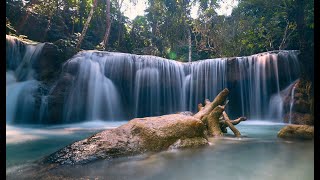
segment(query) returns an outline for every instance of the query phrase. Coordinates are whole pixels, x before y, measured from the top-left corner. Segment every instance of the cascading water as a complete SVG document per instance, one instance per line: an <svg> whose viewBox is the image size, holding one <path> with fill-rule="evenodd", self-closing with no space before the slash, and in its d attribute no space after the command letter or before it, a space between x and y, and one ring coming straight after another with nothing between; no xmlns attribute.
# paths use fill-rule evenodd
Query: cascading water
<svg viewBox="0 0 320 180"><path fill-rule="evenodd" d="M228 59L218 59L212 59L204 60L196 62L184 64L186 73L187 75L185 79L183 92L185 93L183 101L186 105L184 110L193 111L197 111L197 104L202 103L206 99L213 100L218 93L222 90L227 87L227 68L226 64Z"/></svg>
<svg viewBox="0 0 320 180"><path fill-rule="evenodd" d="M289 122L291 125L292 119L292 111L294 103L294 97L296 85L296 83L294 83L294 84L291 91L290 103L289 116Z"/></svg>
<svg viewBox="0 0 320 180"><path fill-rule="evenodd" d="M78 63L79 72L78 71L70 92L67 98L64 110L64 121L68 122L85 120L110 119L120 118L122 111L120 103L118 91L111 80L105 76L106 57L100 58L94 54L90 53L86 53L85 56L79 56L74 58L69 61L69 63Z"/></svg>
<svg viewBox="0 0 320 180"><path fill-rule="evenodd" d="M283 118L284 114L284 104L286 97L290 97L289 117L289 123L291 123L291 118L292 110L294 99L294 92L295 86L298 80L295 80L294 82L289 85L281 91L271 96L269 104L269 108L268 119L277 120L279 120Z"/></svg>
<svg viewBox="0 0 320 180"><path fill-rule="evenodd" d="M7 55L6 58L6 69L7 67L6 76L6 123L27 123L31 121L35 116L35 99L33 95L37 89L39 82L34 79L34 71L32 68L32 64L38 56L42 49L44 44L39 44L35 45L31 44L23 44L18 40L10 36L5 37L7 41L6 50Z"/></svg>
<svg viewBox="0 0 320 180"><path fill-rule="evenodd" d="M160 93L160 85L159 87L160 81L159 72L157 69L153 68L143 68L145 69L141 69L136 72L135 83L136 84L134 92L135 102L135 116L137 116L144 113L154 113L160 115L160 103L159 99ZM149 114L144 114L144 116L149 116Z"/></svg>
<svg viewBox="0 0 320 180"><path fill-rule="evenodd" d="M213 100L216 95L224 88L230 88L230 102L227 110L236 116L242 115L251 118L268 119L271 111L272 119L282 119L282 106L278 96L284 88L299 76L299 68L297 56L297 51L290 51L268 52L245 57L209 59L188 63L183 63L154 56L104 52L98 51L82 51L66 62L63 66L61 76L62 80L58 80L47 94L40 98L41 104L39 108L39 123L46 123L52 116L49 111L56 113L61 111L53 111L52 108L62 107L61 116L62 122L74 122L99 119L104 120L117 120L174 113L180 111L197 111L197 105L207 99ZM12 71L10 76L7 72L7 89L12 82L26 80L26 74L18 76L12 76ZM19 95L13 95L10 101L12 105L7 106L7 112L19 112L13 108L8 108L16 104ZM12 60L10 53L6 60L14 66L23 60ZM278 113L272 110L270 104L278 104ZM56 100L55 105L51 107L53 97L61 96L60 100ZM31 46L36 53L42 45ZM11 51L18 48L16 46L8 47ZM27 87L36 87L35 81ZM64 91L60 88L65 86L71 86ZM25 54L34 54L27 49ZM24 68L6 68L13 70ZM57 120L49 120L54 123ZM28 119L22 121L27 123Z"/></svg>
<svg viewBox="0 0 320 180"><path fill-rule="evenodd" d="M196 111L198 103L202 103L207 98L212 100L221 90L227 87L233 91L238 92L238 99L240 99L241 109L242 115L252 118L268 118L270 98L275 101L271 96L274 94L279 94L284 85L287 85L290 81L298 76L298 72L297 59L294 51L286 51L275 53L263 53L246 57L233 58L233 60L226 58L201 60L196 62L188 63L183 63L158 57L150 56L143 56L120 53L114 53L95 51L83 51L64 64L64 71L68 73L74 74L75 80L67 99L65 107L65 119L71 121L75 119L79 120L83 117L90 119L95 118L93 114L102 114L97 118L108 119L113 119L107 115L102 113L109 112L123 114L125 118L142 117L174 113L178 111ZM289 64L289 71L279 73L279 67L286 68ZM281 119L281 110L275 115L275 119ZM107 85L104 89L99 86L110 81L110 85ZM98 102L102 101L101 97L105 97L111 95L105 102ZM233 111L236 105L229 107L228 111ZM111 102L110 106L104 104L108 102ZM109 111L111 107L117 107L113 110ZM117 115L112 117L116 119Z"/></svg>

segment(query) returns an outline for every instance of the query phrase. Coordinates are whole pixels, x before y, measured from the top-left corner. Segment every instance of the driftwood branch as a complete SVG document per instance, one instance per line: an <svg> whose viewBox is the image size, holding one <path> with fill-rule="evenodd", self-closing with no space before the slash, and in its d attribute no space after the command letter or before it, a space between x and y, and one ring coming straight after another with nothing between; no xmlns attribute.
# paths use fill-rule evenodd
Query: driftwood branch
<svg viewBox="0 0 320 180"><path fill-rule="evenodd" d="M212 110L219 105L223 105L223 104L226 100L227 97L229 93L229 90L226 88L220 92L212 102L206 100L206 104L199 112L194 115L195 118L202 119L204 116L209 115Z"/></svg>
<svg viewBox="0 0 320 180"><path fill-rule="evenodd" d="M202 103L198 104L198 108L199 112L194 115L194 117L200 119L206 126L208 131L207 131L209 136L223 136L223 133L227 133L227 127L228 127L232 130L236 137L240 137L241 133L236 129L234 125L236 125L243 121L247 120L246 119L245 117L241 117L235 120L230 120L230 119L225 111L225 109L229 101L230 100L227 100L228 93L229 95L229 90L226 88L217 95L213 101L214 102L210 102L207 98L205 101L205 106L202 105Z"/></svg>
<svg viewBox="0 0 320 180"><path fill-rule="evenodd" d="M230 122L234 125L236 125L243 121L246 121L248 119L245 117L241 117L239 118L238 118L234 120L230 120ZM222 126L226 124L225 120L223 119L219 121L220 125Z"/></svg>
<svg viewBox="0 0 320 180"><path fill-rule="evenodd" d="M223 135L223 131L222 133L219 122L219 119L222 114L223 111L224 113L224 106L222 106L218 105L218 106L214 108L210 114L204 118L207 123L208 131L209 135L214 136L221 136Z"/></svg>
<svg viewBox="0 0 320 180"><path fill-rule="evenodd" d="M226 112L224 110L222 113L223 117L225 120L225 125L226 123L231 130L232 130L236 137L240 137L241 135L241 134L235 127L231 122Z"/></svg>

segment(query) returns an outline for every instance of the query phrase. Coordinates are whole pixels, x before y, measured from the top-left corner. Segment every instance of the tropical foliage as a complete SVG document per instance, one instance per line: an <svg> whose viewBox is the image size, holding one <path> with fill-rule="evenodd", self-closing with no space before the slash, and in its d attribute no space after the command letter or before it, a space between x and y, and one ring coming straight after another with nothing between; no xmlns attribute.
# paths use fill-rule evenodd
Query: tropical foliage
<svg viewBox="0 0 320 180"><path fill-rule="evenodd" d="M144 16L139 16L131 20L122 13L123 0L97 0L97 5L93 8L94 0L6 0L7 6L7 33L36 37L32 40L54 42L60 39L69 41L76 46L84 28L91 10L94 9L93 15L86 32L80 45L81 49L96 49L106 48L106 50L142 54L150 54L183 61L229 56L240 56L267 51L287 49L313 48L314 13L313 0L298 1L294 0L240 0L230 16L218 15L216 10L222 0L146 0L147 6ZM33 17L43 25L42 35L32 36L32 30L28 31L27 19ZM191 8L197 5L199 5L198 18L191 18ZM110 1L110 22L108 22L106 3ZM24 16L18 17L14 11L24 11ZM111 26L109 36L105 36L108 25ZM135 4L139 0L131 0ZM106 42L105 48L103 43Z"/></svg>

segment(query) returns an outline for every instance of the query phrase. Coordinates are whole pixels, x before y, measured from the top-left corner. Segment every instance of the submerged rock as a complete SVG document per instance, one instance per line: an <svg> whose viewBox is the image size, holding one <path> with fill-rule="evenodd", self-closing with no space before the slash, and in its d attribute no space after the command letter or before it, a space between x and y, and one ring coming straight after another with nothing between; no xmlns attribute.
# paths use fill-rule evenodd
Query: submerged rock
<svg viewBox="0 0 320 180"><path fill-rule="evenodd" d="M278 132L278 137L283 138L288 138L305 139L313 139L314 137L314 126L304 125L287 125Z"/></svg>
<svg viewBox="0 0 320 180"><path fill-rule="evenodd" d="M103 131L83 140L73 143L43 159L45 163L76 164L86 163L98 159L104 159L137 154L149 151L154 152L168 149L177 148L193 147L207 145L208 143L205 133L206 128L202 121L194 117L180 114L172 114L156 117L136 118L117 128Z"/></svg>

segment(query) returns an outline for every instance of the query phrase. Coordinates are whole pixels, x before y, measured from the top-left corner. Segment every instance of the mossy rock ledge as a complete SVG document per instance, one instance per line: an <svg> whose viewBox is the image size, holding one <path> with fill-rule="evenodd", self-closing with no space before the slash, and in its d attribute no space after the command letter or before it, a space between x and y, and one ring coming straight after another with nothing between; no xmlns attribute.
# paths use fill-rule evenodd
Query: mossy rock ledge
<svg viewBox="0 0 320 180"><path fill-rule="evenodd" d="M293 125L288 125L282 128L278 133L278 137L282 138L295 139L313 139L314 137L314 126L304 125L295 125L291 124Z"/></svg>
<svg viewBox="0 0 320 180"><path fill-rule="evenodd" d="M155 152L175 148L199 147L200 146L208 145L208 141L205 134L206 126L201 120L191 116L179 114L170 114L156 117L136 118L131 120L127 123L117 128L102 131L88 138L76 142L63 148L43 159L42 163L65 164L70 164L70 165L87 163L94 160L103 159L109 159L117 157L132 155L148 152Z"/></svg>

